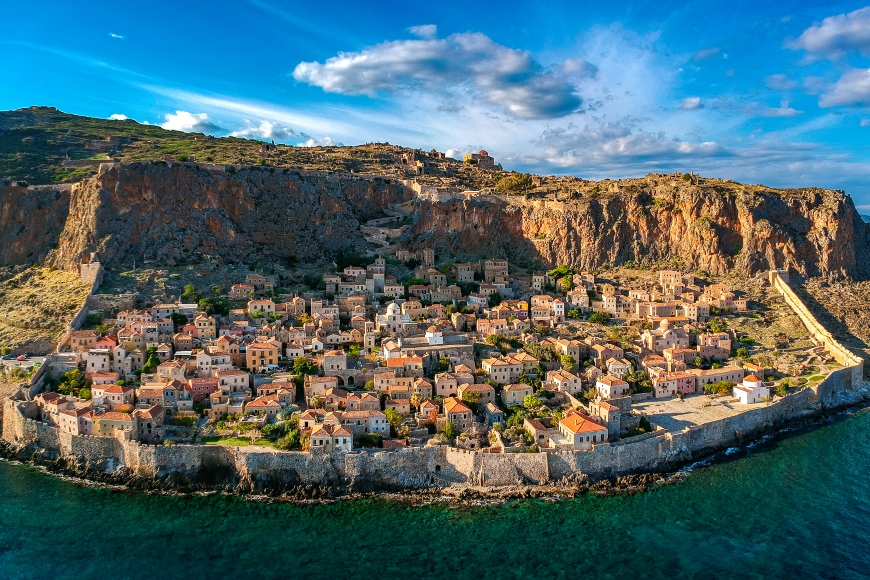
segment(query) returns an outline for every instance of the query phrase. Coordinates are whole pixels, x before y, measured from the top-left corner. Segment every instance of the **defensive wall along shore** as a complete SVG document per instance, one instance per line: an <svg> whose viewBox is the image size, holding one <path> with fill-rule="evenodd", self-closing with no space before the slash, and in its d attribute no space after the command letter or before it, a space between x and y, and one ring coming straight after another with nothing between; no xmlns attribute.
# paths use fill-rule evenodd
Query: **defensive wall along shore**
<svg viewBox="0 0 870 580"><path fill-rule="evenodd" d="M4 400L2 437L11 453L22 458L36 457L45 460L58 460L80 473L113 473L124 479L152 481L158 486L181 489L229 487L248 493L264 491L279 492L297 486L329 487L343 491L420 489L456 485L500 487L531 484L568 483L644 472L667 471L721 449L740 444L792 422L826 411L860 403L867 392L862 373L863 361L841 345L821 326L795 295L780 273L771 274L771 281L818 341L843 365L819 383L733 416L671 432L661 429L650 435L601 444L589 452L487 453L437 446L385 450L357 450L347 453L284 452L258 447L235 447L192 445L149 446L122 438L74 436L35 420L39 411L32 400Z"/></svg>

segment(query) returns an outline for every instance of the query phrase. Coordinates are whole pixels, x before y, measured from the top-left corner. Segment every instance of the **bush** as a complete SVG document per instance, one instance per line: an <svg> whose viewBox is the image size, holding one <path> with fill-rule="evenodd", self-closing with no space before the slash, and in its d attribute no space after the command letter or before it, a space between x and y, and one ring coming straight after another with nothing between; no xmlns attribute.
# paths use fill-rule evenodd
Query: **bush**
<svg viewBox="0 0 870 580"><path fill-rule="evenodd" d="M597 324L603 324L601 325L607 324L611 316L606 312L598 311L589 316L589 322Z"/></svg>
<svg viewBox="0 0 870 580"><path fill-rule="evenodd" d="M197 422L197 417L192 417L187 416L183 417L173 417L170 421L171 425L179 426L192 427L196 426Z"/></svg>

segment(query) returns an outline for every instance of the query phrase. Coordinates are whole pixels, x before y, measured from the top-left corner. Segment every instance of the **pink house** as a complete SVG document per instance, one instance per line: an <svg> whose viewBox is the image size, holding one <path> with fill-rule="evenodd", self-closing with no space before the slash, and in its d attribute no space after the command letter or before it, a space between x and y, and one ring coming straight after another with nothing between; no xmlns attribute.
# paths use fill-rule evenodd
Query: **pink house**
<svg viewBox="0 0 870 580"><path fill-rule="evenodd" d="M686 372L680 371L667 373L660 373L652 379L655 398L663 398L675 396L679 394L687 395L696 393L695 376Z"/></svg>

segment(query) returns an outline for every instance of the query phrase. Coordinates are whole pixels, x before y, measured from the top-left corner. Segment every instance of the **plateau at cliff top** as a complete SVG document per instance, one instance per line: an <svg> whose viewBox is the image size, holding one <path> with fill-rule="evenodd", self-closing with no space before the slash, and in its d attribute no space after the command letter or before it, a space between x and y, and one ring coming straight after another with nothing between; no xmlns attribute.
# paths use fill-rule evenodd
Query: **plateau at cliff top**
<svg viewBox="0 0 870 580"><path fill-rule="evenodd" d="M274 146L256 141L173 132L128 121L109 121L68 115L47 107L0 113L0 247L0 264L40 263L71 270L90 252L98 252L107 266L148 260L169 265L211 259L251 263L332 259L339 250L385 254L431 246L444 258L504 257L521 266L568 264L581 270L621 264L649 265L664 262L686 270L754 272L774 267L787 267L807 276L870 279L870 230L845 192L815 188L777 189L691 175L652 174L642 178L593 182L574 177L531 176L467 165L436 152L417 151L386 144L317 148ZM366 222L396 215L396 226L383 234L383 244L375 244ZM453 194L441 196L421 195L407 184L414 182Z"/></svg>

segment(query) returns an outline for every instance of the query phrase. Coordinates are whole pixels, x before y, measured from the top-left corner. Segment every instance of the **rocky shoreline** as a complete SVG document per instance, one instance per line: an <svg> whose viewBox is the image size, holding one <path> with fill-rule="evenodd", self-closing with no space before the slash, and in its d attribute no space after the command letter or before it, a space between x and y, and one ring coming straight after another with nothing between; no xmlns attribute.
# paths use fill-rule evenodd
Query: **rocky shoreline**
<svg viewBox="0 0 870 580"><path fill-rule="evenodd" d="M333 482L323 485L296 485L288 483L280 488L254 489L251 481L242 481L211 484L191 481L172 475L164 478L150 478L134 475L123 467L109 474L68 457L50 458L41 450L32 451L0 440L0 460L32 466L47 474L79 485L101 487L119 491L130 491L183 496L221 495L242 497L248 500L305 504L330 503L347 500L374 499L397 502L413 506L437 504L478 505L501 504L515 500L532 499L555 501L590 494L601 497L639 493L661 486L679 482L681 474L698 467L706 467L728 459L735 449L748 449L760 443L774 441L794 433L839 420L870 407L866 400L832 409L820 409L804 419L764 432L759 432L740 442L737 448L720 449L686 460L672 462L663 470L594 479L582 475L543 485L479 486L464 484L437 484L415 489L355 489L350 485Z"/></svg>

